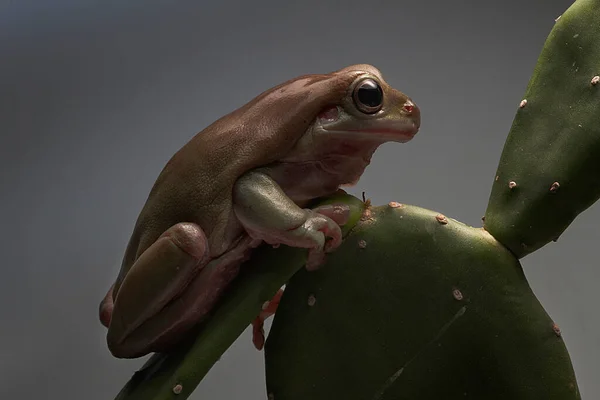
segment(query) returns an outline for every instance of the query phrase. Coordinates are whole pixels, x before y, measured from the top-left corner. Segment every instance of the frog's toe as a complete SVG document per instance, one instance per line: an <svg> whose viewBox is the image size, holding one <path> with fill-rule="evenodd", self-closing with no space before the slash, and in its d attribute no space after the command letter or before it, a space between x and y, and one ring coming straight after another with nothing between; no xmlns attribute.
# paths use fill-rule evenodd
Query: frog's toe
<svg viewBox="0 0 600 400"><path fill-rule="evenodd" d="M324 264L326 255L322 250L312 249L309 252L305 268L309 271L314 271L320 268Z"/></svg>
<svg viewBox="0 0 600 400"><path fill-rule="evenodd" d="M259 351L263 349L265 341L264 325L264 321L257 317L252 323L253 330L252 337L252 341L255 348Z"/></svg>
<svg viewBox="0 0 600 400"><path fill-rule="evenodd" d="M99 309L99 318L102 325L108 328L111 319L114 306L113 297L113 292L114 284L111 286L103 300L101 301Z"/></svg>
<svg viewBox="0 0 600 400"><path fill-rule="evenodd" d="M264 324L265 320L274 315L277 309L284 291L283 289L279 289L278 291L272 299L264 304L262 310L252 323L253 331L253 335L252 340L255 347L259 351L263 349L265 341Z"/></svg>
<svg viewBox="0 0 600 400"><path fill-rule="evenodd" d="M314 211L320 214L324 215L334 221L337 225L342 225L346 224L349 218L350 214L350 209L348 205L344 204L327 204L315 208Z"/></svg>

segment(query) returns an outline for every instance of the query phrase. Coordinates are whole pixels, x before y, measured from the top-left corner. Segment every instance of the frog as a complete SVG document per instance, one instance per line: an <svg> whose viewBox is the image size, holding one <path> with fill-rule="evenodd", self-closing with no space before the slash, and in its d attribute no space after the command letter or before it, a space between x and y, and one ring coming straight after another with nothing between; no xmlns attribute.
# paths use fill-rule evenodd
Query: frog
<svg viewBox="0 0 600 400"><path fill-rule="evenodd" d="M116 358L137 358L152 353L168 352L199 324L207 319L254 250L261 245L297 247L307 251L305 268L310 271L320 269L328 255L338 248L342 241L341 228L349 217L349 208L338 203L310 209L311 202L357 184L378 146L388 142L407 143L420 129L420 110L411 98L388 84L379 69L369 64L356 64L328 73L301 75L264 91L237 109L219 118L191 138L166 163L156 179L136 220L117 275L99 306L100 321L107 329L106 340L110 353ZM281 289L253 322L253 343L259 351L264 343L263 321L275 312L281 295Z"/></svg>

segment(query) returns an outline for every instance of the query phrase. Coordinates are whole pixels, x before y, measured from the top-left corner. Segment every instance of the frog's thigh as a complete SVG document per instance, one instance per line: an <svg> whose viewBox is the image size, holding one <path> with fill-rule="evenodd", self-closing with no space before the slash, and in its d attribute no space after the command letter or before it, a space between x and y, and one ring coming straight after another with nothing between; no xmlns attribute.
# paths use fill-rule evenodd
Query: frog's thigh
<svg viewBox="0 0 600 400"><path fill-rule="evenodd" d="M192 312L178 312L171 307L180 303L178 298L185 292L190 283L209 260L209 252L207 238L200 227L191 223L179 223L170 228L139 257L128 272L118 290L114 303L107 338L109 349L116 357L129 358L139 356L155 350L154 347L183 332L196 321Z"/></svg>

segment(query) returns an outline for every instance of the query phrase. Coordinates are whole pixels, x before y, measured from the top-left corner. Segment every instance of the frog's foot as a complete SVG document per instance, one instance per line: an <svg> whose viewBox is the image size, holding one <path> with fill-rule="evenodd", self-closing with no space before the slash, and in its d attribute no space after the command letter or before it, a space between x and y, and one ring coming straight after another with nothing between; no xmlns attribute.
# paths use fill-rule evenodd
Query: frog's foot
<svg viewBox="0 0 600 400"><path fill-rule="evenodd" d="M279 289L279 291L275 295L272 300L264 304L261 312L252 323L253 331L253 335L252 340L255 347L259 351L263 349L265 341L264 324L265 320L274 315L276 311L284 291L283 289Z"/></svg>
<svg viewBox="0 0 600 400"><path fill-rule="evenodd" d="M291 247L304 248L309 250L306 266L307 270L314 270L324 263L326 253L333 251L341 244L342 236L340 225L346 224L350 214L349 206L341 204L332 204L318 207L314 209L305 209L300 211L304 214L303 221L286 229L257 230L249 227L245 228L250 236L261 240L275 247L283 244Z"/></svg>
<svg viewBox="0 0 600 400"><path fill-rule="evenodd" d="M312 211L328 218L336 224L333 230L326 231L324 235L331 237L331 240L325 242L323 246L310 249L306 266L307 270L316 270L325 262L325 254L334 251L342 243L342 236L340 227L346 224L350 215L350 210L348 206L344 204L330 204L317 207Z"/></svg>

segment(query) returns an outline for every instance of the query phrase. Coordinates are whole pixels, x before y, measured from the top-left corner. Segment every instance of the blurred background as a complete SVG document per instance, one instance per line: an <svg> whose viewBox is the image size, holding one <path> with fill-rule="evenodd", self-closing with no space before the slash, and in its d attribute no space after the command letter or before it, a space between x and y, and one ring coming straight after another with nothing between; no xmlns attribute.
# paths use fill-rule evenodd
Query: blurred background
<svg viewBox="0 0 600 400"><path fill-rule="evenodd" d="M111 400L144 360L116 360L106 350L105 329L98 321L98 305L116 275L132 226L158 173L172 154L202 128L274 85L301 74L329 72L353 63L370 63L380 68L389 84L410 95L422 110L422 129L411 143L382 145L352 194L366 193L376 205L394 200L435 210L474 226L480 226L504 141L540 51L555 19L573 2L568 0L513 0L327 1L176 1L0 0L0 237L2 260L0 280L0 398ZM560 325L574 365L584 399L600 399L600 315L595 307L599 302L600 271L596 246L600 235L600 211L597 204L582 214L558 240L521 261L530 283L551 317ZM249 329L222 358L195 392L191 399L266 399L263 354L253 348Z"/></svg>

